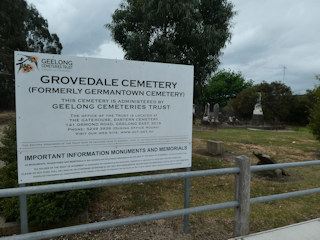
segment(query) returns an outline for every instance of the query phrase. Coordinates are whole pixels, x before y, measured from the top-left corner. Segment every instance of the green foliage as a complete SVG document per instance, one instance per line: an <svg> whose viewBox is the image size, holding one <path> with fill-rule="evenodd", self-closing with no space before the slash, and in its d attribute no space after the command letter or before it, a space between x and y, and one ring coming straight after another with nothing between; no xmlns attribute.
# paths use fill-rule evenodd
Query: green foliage
<svg viewBox="0 0 320 240"><path fill-rule="evenodd" d="M1 139L0 150L0 159L5 162L7 166L10 164L16 164L17 155L16 146L16 123L14 117L10 118L8 122L8 126L3 130L3 135Z"/></svg>
<svg viewBox="0 0 320 240"><path fill-rule="evenodd" d="M265 82L262 83L257 86L257 91L262 93L262 107L264 107L264 116L266 120L278 122L276 121L285 121L288 119L290 106L293 100L292 93L290 88L284 84L279 82L273 82L269 84Z"/></svg>
<svg viewBox="0 0 320 240"><path fill-rule="evenodd" d="M11 188L16 187L18 186L17 181L17 165L16 136L16 130L15 119L11 118L8 123L8 127L5 128L3 132L4 134L1 140L0 146L0 159L5 162L5 166L4 167L0 169L0 188Z"/></svg>
<svg viewBox="0 0 320 240"><path fill-rule="evenodd" d="M177 63L194 65L194 69L195 79L194 84L195 88L194 92L196 101L201 96L204 84L207 79L210 75L218 66L222 48L225 47L225 43L230 40L231 36L229 29L231 25L231 19L235 13L232 4L226 0L205 0L201 1L193 0L127 0L122 2L119 9L116 9L112 17L112 23L105 26L111 30L113 38L124 50L126 59L172 63Z"/></svg>
<svg viewBox="0 0 320 240"><path fill-rule="evenodd" d="M290 107L294 99L290 88L284 84L279 82L274 82L268 83L263 81L262 83L246 89L237 95L237 97L233 100L231 104L233 108L235 113L239 118L246 119L251 119L253 110L256 103L257 102L258 92L261 92L262 98L262 107L265 121L271 122L288 121L290 114Z"/></svg>
<svg viewBox="0 0 320 240"><path fill-rule="evenodd" d="M32 5L28 5L25 0L1 0L0 3L0 56L0 109L14 109L15 105L14 100L14 75L13 54L14 50L49 53L54 53L61 54L62 46L57 35L49 32L47 22Z"/></svg>
<svg viewBox="0 0 320 240"><path fill-rule="evenodd" d="M75 216L85 209L89 203L90 199L96 196L97 190L75 190L63 192L51 193L32 195L28 196L28 215L31 226L46 227L63 222ZM1 140L0 155L0 159L4 161L6 164L0 171L0 188L12 188L18 186L17 173L17 163L16 140L16 130L15 121L13 118L9 123L7 128L5 129L3 138ZM19 204L17 196L10 198L2 198L0 203L0 213L5 217L7 221L14 221L19 219Z"/></svg>
<svg viewBox="0 0 320 240"><path fill-rule="evenodd" d="M244 90L238 94L236 98L232 99L230 103L234 111L234 113L239 119L243 119L247 120L251 119L253 110L258 96L257 91L255 87L251 87Z"/></svg>
<svg viewBox="0 0 320 240"><path fill-rule="evenodd" d="M320 86L318 86L312 92L308 92L312 95L314 102L314 103L311 109L310 116L310 122L308 126L311 131L316 138L320 141ZM319 81L320 79L320 75L317 75L316 77Z"/></svg>
<svg viewBox="0 0 320 240"><path fill-rule="evenodd" d="M289 114L288 118L286 122L290 124L293 124L302 126L306 126L309 122L309 120L310 110L314 102L313 99L313 95L311 91L308 91L307 94L303 95L293 95L293 100L289 107Z"/></svg>
<svg viewBox="0 0 320 240"><path fill-rule="evenodd" d="M49 193L38 195L32 196L28 198L28 209L32 210L28 212L28 216L30 220L30 225L37 226L46 227L52 224L57 224L65 221L71 218L76 216L84 210L90 201L90 196L93 190L75 190L71 191L56 193Z"/></svg>
<svg viewBox="0 0 320 240"><path fill-rule="evenodd" d="M310 115L310 122L308 126L313 134L314 134L316 138L320 141L320 104L318 103L313 106L312 111Z"/></svg>
<svg viewBox="0 0 320 240"><path fill-rule="evenodd" d="M239 93L245 89L253 86L252 80L246 81L240 72L221 70L214 74L211 79L205 87L204 102L208 102L212 104L215 103L219 103L220 107L226 106L229 100L235 98L237 95Z"/></svg>

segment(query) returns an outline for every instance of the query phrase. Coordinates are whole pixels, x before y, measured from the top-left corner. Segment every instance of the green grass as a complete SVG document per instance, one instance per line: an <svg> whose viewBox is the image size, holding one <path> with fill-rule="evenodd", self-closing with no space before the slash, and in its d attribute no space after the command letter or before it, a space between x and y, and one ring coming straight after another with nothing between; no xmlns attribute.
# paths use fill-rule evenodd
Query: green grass
<svg viewBox="0 0 320 240"><path fill-rule="evenodd" d="M294 126L288 126L287 129L293 130L299 132L308 132L309 134L310 130L307 128L309 127Z"/></svg>
<svg viewBox="0 0 320 240"><path fill-rule="evenodd" d="M265 131L259 130L255 131L244 129L223 129L216 132L211 131L197 132L199 131L193 132L193 138L198 138L207 140L212 139L219 140L229 144L239 143L248 144L254 144L268 146L277 146L292 147L303 150L312 151L316 148L320 148L320 144L306 128L298 128L301 130L294 132L283 132Z"/></svg>
<svg viewBox="0 0 320 240"><path fill-rule="evenodd" d="M211 156L203 156L195 155L195 153L192 157L192 170L203 170L210 169L221 168L222 166L222 162L216 159Z"/></svg>
<svg viewBox="0 0 320 240"><path fill-rule="evenodd" d="M193 136L194 147L192 163L192 170L199 170L229 167L234 167L234 156L243 154L249 156L252 160L253 165L256 161L251 151L257 150L274 157L279 162L307 161L317 159L317 154L320 148L320 143L303 127L295 127L296 132L284 132L252 131L244 129L225 129L217 131L194 131ZM129 215L135 215L179 209L183 208L184 200L184 179L179 180L165 181L150 183L126 185L108 188L108 199L104 204L115 209L117 214L125 212ZM250 232L257 232L315 218L320 217L320 194L306 196L252 205L250 217ZM290 176L282 179L273 179L263 178L253 175L251 182L251 198L319 187L320 177L320 166L309 167L286 169ZM234 175L223 175L221 176L191 178L190 203L191 207L230 201L234 201ZM198 236L206 236L210 234L220 237L216 239L226 239L232 237L233 225L233 209L226 209L190 215L190 220L193 231L197 232ZM225 156L211 156L205 152L207 139L216 139L224 142L226 152ZM157 171L156 173L180 171L182 170Z"/></svg>

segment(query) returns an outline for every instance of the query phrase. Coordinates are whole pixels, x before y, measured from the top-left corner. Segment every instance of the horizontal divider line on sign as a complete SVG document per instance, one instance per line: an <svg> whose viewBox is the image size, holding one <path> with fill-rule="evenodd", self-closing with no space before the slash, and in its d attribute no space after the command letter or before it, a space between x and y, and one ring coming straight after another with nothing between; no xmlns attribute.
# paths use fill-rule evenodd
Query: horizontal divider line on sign
<svg viewBox="0 0 320 240"><path fill-rule="evenodd" d="M71 141L75 142L80 141L109 141L114 141L118 140L121 141L125 140L129 141L137 139L152 139L157 138L155 139L168 138L178 138L176 139L184 138L188 138L188 135L178 135L174 136L162 136L144 137L138 137L130 138L126 137L122 138L115 138L97 139L88 139L78 140L80 139L72 140L63 140L45 141L27 141L22 143L37 143L50 142L54 142Z"/></svg>

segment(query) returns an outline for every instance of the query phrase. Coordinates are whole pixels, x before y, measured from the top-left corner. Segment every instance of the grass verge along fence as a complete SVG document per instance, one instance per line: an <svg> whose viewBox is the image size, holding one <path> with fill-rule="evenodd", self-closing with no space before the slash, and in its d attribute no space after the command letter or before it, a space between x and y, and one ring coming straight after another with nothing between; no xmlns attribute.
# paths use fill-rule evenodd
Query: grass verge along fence
<svg viewBox="0 0 320 240"><path fill-rule="evenodd" d="M251 172L273 170L281 168L289 168L309 166L320 165L320 160L301 162L251 166L250 159L245 156L238 156L236 159L236 166L231 168L212 169L208 170L194 171L138 176L121 178L97 180L56 184L36 186L29 186L16 188L0 189L0 197L20 196L22 207L27 195L34 194L72 190L93 188L137 183L166 180L182 179L186 179L185 196L185 208L176 210L157 213L92 223L28 233L28 227L27 214L21 211L21 231L23 234L0 238L9 240L18 239L40 239L104 229L154 220L169 218L179 216L185 216L184 228L184 232L188 233L188 215L208 211L230 208L234 208L234 236L240 236L249 234L249 227L250 205L264 202L320 193L320 188L316 188L254 198L250 198L250 186ZM217 175L223 175L225 174L235 174L235 200L233 201L195 207L189 207L188 192L190 178Z"/></svg>

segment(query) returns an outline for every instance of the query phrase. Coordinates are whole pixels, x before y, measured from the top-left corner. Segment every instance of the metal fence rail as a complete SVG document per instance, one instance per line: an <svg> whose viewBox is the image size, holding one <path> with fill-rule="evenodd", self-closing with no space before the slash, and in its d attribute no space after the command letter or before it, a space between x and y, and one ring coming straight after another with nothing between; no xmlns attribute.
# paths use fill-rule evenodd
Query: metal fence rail
<svg viewBox="0 0 320 240"><path fill-rule="evenodd" d="M208 176L218 175L233 174L239 173L240 169L237 167L232 168L227 168L207 170L184 172L161 174L149 175L129 177L98 180L65 183L44 185L23 187L24 188L16 188L0 189L0 198L14 196L35 194L53 192L94 188L120 185L147 182L167 180L171 180L188 178Z"/></svg>
<svg viewBox="0 0 320 240"><path fill-rule="evenodd" d="M262 203L265 202L269 201L285 199L290 198L304 196L312 194L320 193L320 188L315 188L311 189L292 192L277 194L266 196L259 197L253 198L250 199L250 204Z"/></svg>
<svg viewBox="0 0 320 240"><path fill-rule="evenodd" d="M250 159L244 156L240 156L235 158L237 167L219 169L195 171L150 175L87 181L33 186L5 189L0 189L0 197L20 196L34 194L72 190L93 188L145 182L180 179L187 179L195 177L211 176L215 175L236 174L236 186L235 201L181 209L152 214L112 220L55 229L22 234L8 237L0 238L9 240L18 239L39 239L90 231L105 229L113 227L132 224L142 222L179 216L214 210L229 208L235 208L235 236L248 234L249 219L249 205L253 204L282 199L295 197L318 193L320 193L320 188L311 189L273 195L258 197L250 199L250 173L260 171L273 170L281 168L288 168L310 166L320 165L320 160L301 162L279 164L275 164L256 166L250 166Z"/></svg>
<svg viewBox="0 0 320 240"><path fill-rule="evenodd" d="M86 181L65 183L23 187L24 188L16 188L0 189L0 198L14 196L35 194L53 192L84 189L112 186L127 184L167 180L173 180L178 179L200 177L218 175L232 174L236 174L240 172L240 167L234 167L232 168L226 168L207 170L203 170L188 172L184 172L161 174L139 176L119 178ZM250 167L251 172L265 171L269 170L273 170L281 168L285 168L304 167L309 166L320 165L320 160L313 160L315 161L300 162L288 163L253 166Z"/></svg>
<svg viewBox="0 0 320 240"><path fill-rule="evenodd" d="M3 240L7 239L14 240L40 239L45 238L77 233L105 229L124 225L128 225L148 221L168 218L197 213L208 211L237 207L238 203L235 201L230 202L226 202L222 203L189 208L187 209L181 209L152 214L138 216L113 220L103 221L94 223L84 224L76 226L67 227L50 230L42 231L31 233L24 234L10 237L0 238Z"/></svg>
<svg viewBox="0 0 320 240"><path fill-rule="evenodd" d="M320 165L320 160L312 160L314 161L297 162L287 163L273 164L261 165L251 166L250 168L251 172L255 172L262 171L279 169L283 168L287 168L302 167L311 166Z"/></svg>

